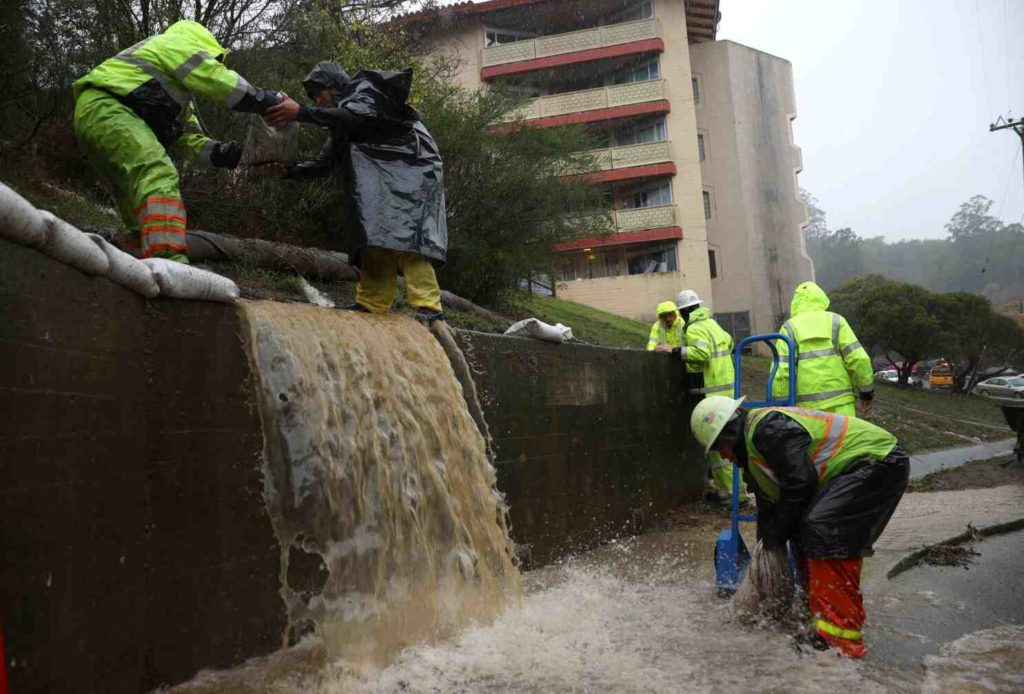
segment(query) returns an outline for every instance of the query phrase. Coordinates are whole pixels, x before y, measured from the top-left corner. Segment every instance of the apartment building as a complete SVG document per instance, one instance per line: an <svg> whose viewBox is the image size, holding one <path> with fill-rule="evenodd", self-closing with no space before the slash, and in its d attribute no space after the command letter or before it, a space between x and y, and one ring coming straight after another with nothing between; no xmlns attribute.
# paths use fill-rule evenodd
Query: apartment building
<svg viewBox="0 0 1024 694"><path fill-rule="evenodd" d="M606 237L568 241L557 246L556 295L641 321L652 321L656 304L689 287L706 297L720 322L737 337L775 330L786 315L792 288L813 276L813 266L804 249L802 234L807 212L799 198L796 176L801 166L800 150L791 141L795 101L789 62L735 43L715 40L720 13L718 0L491 0L452 6L407 18L420 26L431 49L458 59L460 83L469 88L497 84L531 98L520 117L533 128L582 123L602 147L595 151L596 168L585 175L606 188L613 202L616 233Z"/></svg>

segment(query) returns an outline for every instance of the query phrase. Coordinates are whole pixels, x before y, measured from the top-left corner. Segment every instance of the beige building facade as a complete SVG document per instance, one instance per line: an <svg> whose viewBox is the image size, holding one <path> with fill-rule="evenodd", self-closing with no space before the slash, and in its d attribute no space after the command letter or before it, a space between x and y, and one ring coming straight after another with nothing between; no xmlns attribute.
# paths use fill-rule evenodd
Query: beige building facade
<svg viewBox="0 0 1024 694"><path fill-rule="evenodd" d="M656 303L673 298L682 288L696 289L735 336L775 330L788 309L788 298L797 283L813 277L813 266L803 247L802 232L807 217L795 183L801 156L792 141L790 125L796 114L790 65L785 61L715 37L719 16L718 0L491 0L457 5L409 19L422 24L431 49L458 60L458 80L469 89L496 84L531 98L525 108L513 117L535 128L581 123L603 147L594 151L597 167L585 175L606 188L614 206L616 233L606 237L560 243L554 290L559 297L643 321L653 321Z"/></svg>

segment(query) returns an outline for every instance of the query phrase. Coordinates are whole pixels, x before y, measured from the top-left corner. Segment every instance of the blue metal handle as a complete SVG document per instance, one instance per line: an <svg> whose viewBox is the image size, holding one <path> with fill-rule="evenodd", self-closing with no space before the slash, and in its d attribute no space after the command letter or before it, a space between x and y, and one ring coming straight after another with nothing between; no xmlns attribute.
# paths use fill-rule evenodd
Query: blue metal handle
<svg viewBox="0 0 1024 694"><path fill-rule="evenodd" d="M773 362L766 386L766 396L764 401L746 401L744 405L750 407L778 406L779 405L792 406L796 404L796 383L797 361L796 345L788 335L781 333L753 335L743 339L736 348L734 358L735 367L734 396L738 400L741 396L742 350L749 345L759 342L767 343L773 355ZM772 395L773 384L780 364L780 357L775 340L784 340L788 347L788 397L784 400L775 400ZM738 464L733 464L733 479L731 521L731 529L734 537L739 537L739 521L756 521L757 515L740 515L739 508L740 472Z"/></svg>
<svg viewBox="0 0 1024 694"><path fill-rule="evenodd" d="M745 405L755 407L786 405L792 406L796 404L796 388L797 352L795 343L788 335L781 333L769 333L750 336L741 340L735 351L734 360L735 379L734 386L734 397L738 399L741 395L742 350L749 345L759 342L767 343L773 355L773 363L766 387L766 396L764 401L755 401L745 402ZM785 341L788 347L788 397L784 400L777 400L772 397L772 389L780 362L779 353L775 343L776 339Z"/></svg>

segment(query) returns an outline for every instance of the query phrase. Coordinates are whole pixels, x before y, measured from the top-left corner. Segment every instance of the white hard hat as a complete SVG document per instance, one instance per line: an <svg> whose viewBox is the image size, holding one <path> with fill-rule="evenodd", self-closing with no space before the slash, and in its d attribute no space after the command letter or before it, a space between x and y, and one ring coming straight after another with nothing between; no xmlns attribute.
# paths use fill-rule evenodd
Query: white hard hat
<svg viewBox="0 0 1024 694"><path fill-rule="evenodd" d="M705 453L709 451L726 425L737 411L746 397L742 397L737 400L723 396L708 396L696 405L691 416L691 430L698 443L704 447Z"/></svg>
<svg viewBox="0 0 1024 694"><path fill-rule="evenodd" d="M682 291L677 295L676 302L677 309L684 309L701 304L702 301L695 291L686 289Z"/></svg>

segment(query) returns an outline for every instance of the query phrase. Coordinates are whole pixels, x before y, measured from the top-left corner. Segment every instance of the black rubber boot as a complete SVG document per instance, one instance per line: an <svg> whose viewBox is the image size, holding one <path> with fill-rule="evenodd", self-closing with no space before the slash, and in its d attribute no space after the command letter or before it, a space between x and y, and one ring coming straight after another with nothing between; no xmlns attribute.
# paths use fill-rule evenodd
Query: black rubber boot
<svg viewBox="0 0 1024 694"><path fill-rule="evenodd" d="M436 311L432 309L423 307L417 307L414 313L414 319L429 327L434 321L445 321L445 314L441 311Z"/></svg>

